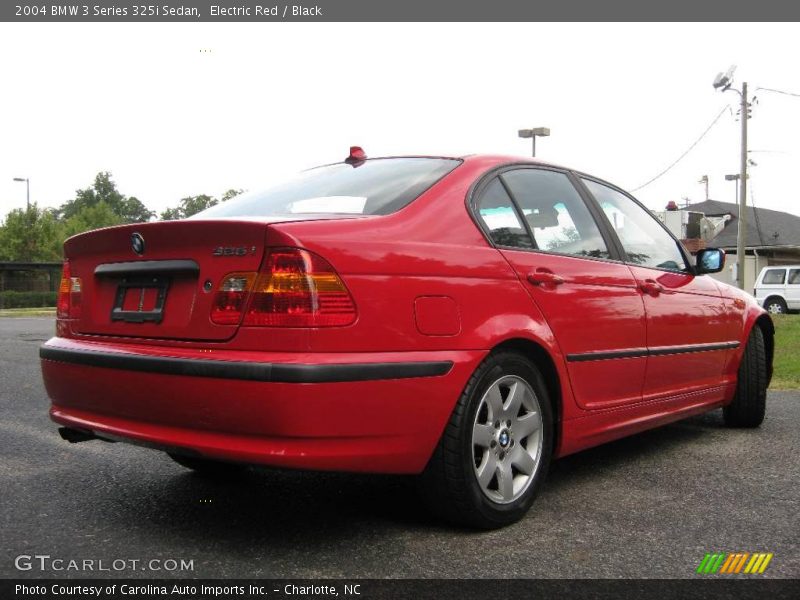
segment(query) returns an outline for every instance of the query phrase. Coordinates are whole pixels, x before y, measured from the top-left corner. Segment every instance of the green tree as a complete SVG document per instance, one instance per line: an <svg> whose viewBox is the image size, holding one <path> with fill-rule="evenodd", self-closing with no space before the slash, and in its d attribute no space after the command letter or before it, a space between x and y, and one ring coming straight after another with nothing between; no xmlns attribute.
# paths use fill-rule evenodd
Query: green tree
<svg viewBox="0 0 800 600"><path fill-rule="evenodd" d="M142 223L147 222L156 215L155 211L149 210L138 198L131 196L126 199L123 205L123 209L119 216L127 223Z"/></svg>
<svg viewBox="0 0 800 600"><path fill-rule="evenodd" d="M63 244L66 239L74 235L99 228L122 224L124 220L118 215L104 202L100 202L85 206L65 220L59 219L53 209L39 209L38 205L32 204L29 210L17 209L7 214L4 221L0 226L0 260L21 262L60 261L63 256Z"/></svg>
<svg viewBox="0 0 800 600"><path fill-rule="evenodd" d="M107 204L103 200L92 205L83 207L76 213L62 223L62 240L77 234L105 227L123 224L124 220Z"/></svg>
<svg viewBox="0 0 800 600"><path fill-rule="evenodd" d="M63 241L62 225L51 210L40 209L35 202L27 209L16 209L7 214L5 219L0 228L0 260L25 262L46 261L61 261L62 254L61 245Z"/></svg>
<svg viewBox="0 0 800 600"><path fill-rule="evenodd" d="M135 197L127 197L120 193L111 177L111 172L101 172L96 175L93 185L89 188L77 190L75 198L62 205L58 211L60 218L66 221L78 214L83 209L94 206L102 202L125 223L147 222L155 216L154 212L147 209L145 205Z"/></svg>
<svg viewBox="0 0 800 600"><path fill-rule="evenodd" d="M243 193L245 191L242 189L235 189L231 188L224 192L220 200L221 202L225 202Z"/></svg>
<svg viewBox="0 0 800 600"><path fill-rule="evenodd" d="M201 194L203 195L185 197L180 200L177 207L168 208L161 213L161 220L174 220L185 219L206 209L228 200L240 194L244 190L228 189L219 200L212 196Z"/></svg>
<svg viewBox="0 0 800 600"><path fill-rule="evenodd" d="M184 219L213 206L219 202L216 198L204 194L202 195L185 197L180 200L177 207L168 209L162 212L161 216L162 220L173 220Z"/></svg>

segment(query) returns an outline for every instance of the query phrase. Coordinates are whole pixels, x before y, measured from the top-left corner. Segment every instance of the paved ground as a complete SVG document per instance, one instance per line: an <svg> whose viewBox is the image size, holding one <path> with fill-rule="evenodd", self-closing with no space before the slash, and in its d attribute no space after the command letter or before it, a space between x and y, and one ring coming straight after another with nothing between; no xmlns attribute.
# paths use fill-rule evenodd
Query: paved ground
<svg viewBox="0 0 800 600"><path fill-rule="evenodd" d="M0 319L0 516L2 520L0 576L64 576L70 573L15 571L14 556L44 554L67 559L194 559L193 577L690 577L706 551L766 551L776 553L766 575L800 578L800 393L770 393L767 422L757 431L726 430L719 411L562 459L554 465L546 488L525 521L499 532L477 533L452 529L430 520L418 507L411 479L259 470L229 482L214 482L192 475L160 453L123 444L92 442L74 445L61 441L46 415L47 401L40 379L37 348L53 331L52 319ZM159 576L163 573L124 571L117 576Z"/></svg>

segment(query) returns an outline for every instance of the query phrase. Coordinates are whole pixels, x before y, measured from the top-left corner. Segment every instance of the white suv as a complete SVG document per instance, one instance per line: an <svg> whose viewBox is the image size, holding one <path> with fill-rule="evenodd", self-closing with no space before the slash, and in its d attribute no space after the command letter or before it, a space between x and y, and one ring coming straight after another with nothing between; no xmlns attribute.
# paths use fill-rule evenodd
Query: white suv
<svg viewBox="0 0 800 600"><path fill-rule="evenodd" d="M786 313L790 310L800 310L800 265L763 267L755 283L754 295L759 303L769 312L775 314Z"/></svg>

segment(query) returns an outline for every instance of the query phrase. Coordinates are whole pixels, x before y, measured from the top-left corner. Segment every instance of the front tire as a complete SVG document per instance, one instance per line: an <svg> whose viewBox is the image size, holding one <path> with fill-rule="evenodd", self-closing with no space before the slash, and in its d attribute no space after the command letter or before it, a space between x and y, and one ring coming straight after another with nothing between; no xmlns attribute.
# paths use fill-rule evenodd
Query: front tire
<svg viewBox="0 0 800 600"><path fill-rule="evenodd" d="M765 415L768 374L764 335L759 326L754 325L743 354L738 372L736 393L732 402L723 408L723 413L725 424L730 427L756 428L763 422Z"/></svg>
<svg viewBox="0 0 800 600"><path fill-rule="evenodd" d="M539 491L546 476L552 453L553 439L552 407L543 378L536 366L523 356L510 352L499 352L489 356L475 371L458 401L437 447L420 479L423 496L434 513L445 519L459 524L485 529L499 528L519 520L526 514Z"/></svg>
<svg viewBox="0 0 800 600"><path fill-rule="evenodd" d="M764 308L771 314L788 314L788 308L785 302L782 298L778 297L770 297L764 304Z"/></svg>

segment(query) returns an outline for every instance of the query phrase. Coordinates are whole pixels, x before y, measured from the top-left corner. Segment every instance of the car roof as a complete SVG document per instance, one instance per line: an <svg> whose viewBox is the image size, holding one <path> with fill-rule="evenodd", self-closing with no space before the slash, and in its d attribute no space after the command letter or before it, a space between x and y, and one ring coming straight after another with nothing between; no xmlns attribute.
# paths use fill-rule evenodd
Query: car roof
<svg viewBox="0 0 800 600"><path fill-rule="evenodd" d="M368 160L416 158L458 160L477 169L482 169L487 171L506 166L526 165L548 167L564 171L570 171L581 177L586 177L620 191L625 194L631 196L631 194L622 187L614 183L581 170L573 168L557 163L544 160L539 158L514 155L494 154L438 155L419 155L401 155L368 157Z"/></svg>
<svg viewBox="0 0 800 600"><path fill-rule="evenodd" d="M492 154L468 154L456 156L440 156L437 158L449 158L461 160L467 163L472 163L493 164L497 166L508 164L528 164L553 167L561 169L572 170L567 167L548 161L543 160L539 158L514 155Z"/></svg>
<svg viewBox="0 0 800 600"><path fill-rule="evenodd" d="M404 155L370 156L366 160L418 158L460 160L466 163L481 163L485 165L492 165L499 166L507 164L528 164L546 166L568 170L575 170L564 166L537 158L513 155L491 154L468 154L464 155L434 154L427 155L419 154Z"/></svg>

